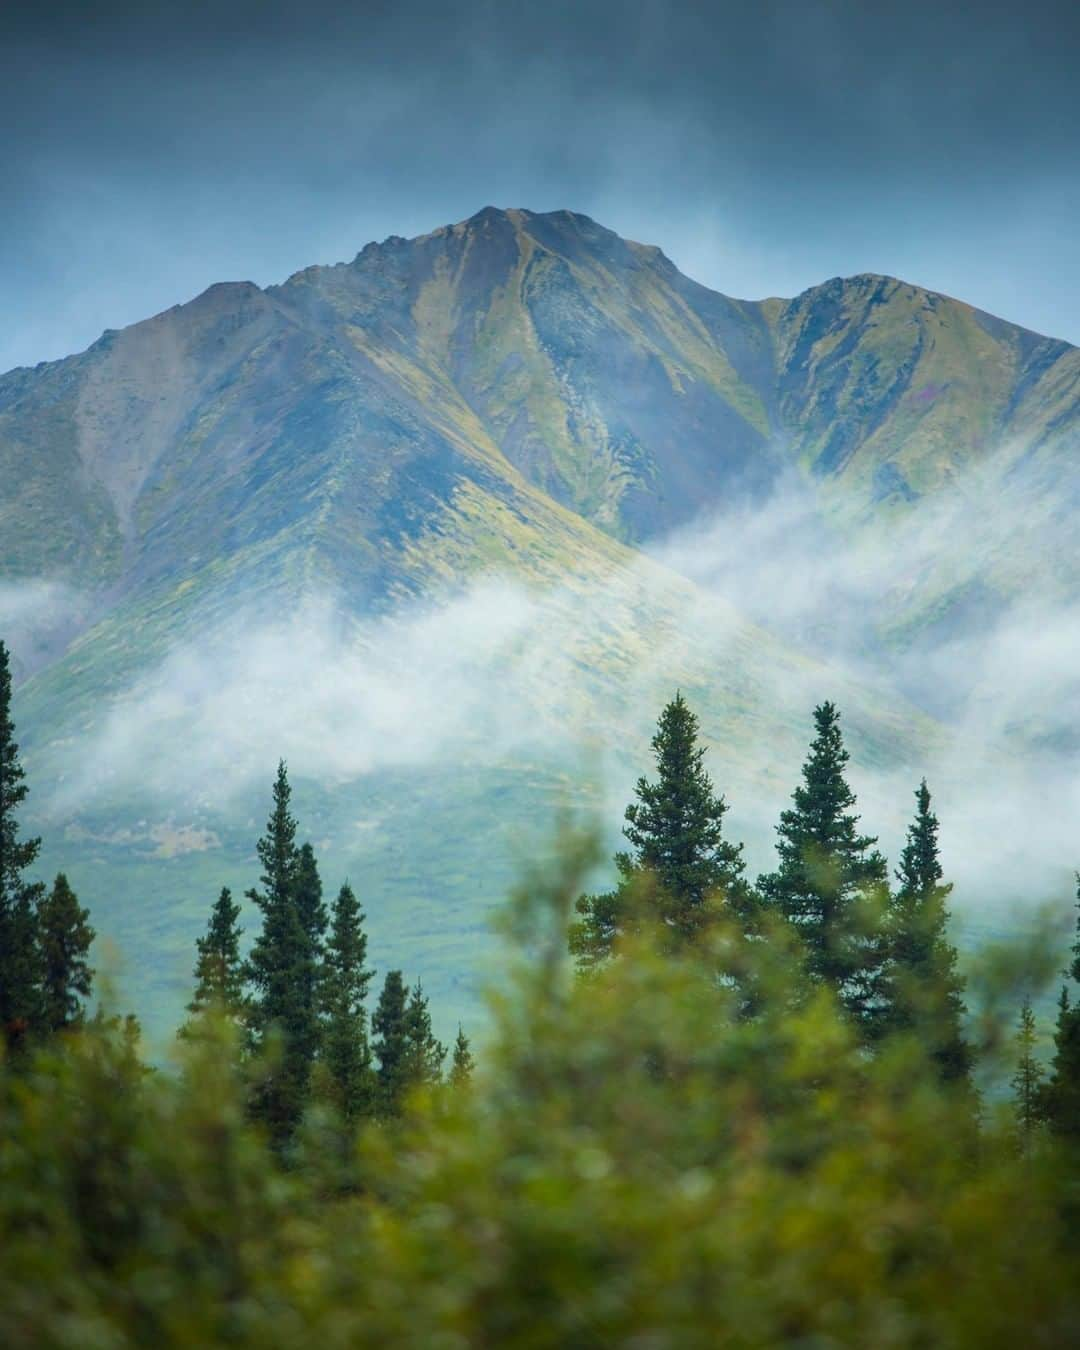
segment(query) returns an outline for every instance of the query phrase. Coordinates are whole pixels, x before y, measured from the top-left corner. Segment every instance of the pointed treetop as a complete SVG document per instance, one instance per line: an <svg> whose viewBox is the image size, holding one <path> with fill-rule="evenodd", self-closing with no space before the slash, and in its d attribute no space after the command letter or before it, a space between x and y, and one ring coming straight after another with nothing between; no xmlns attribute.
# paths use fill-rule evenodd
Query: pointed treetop
<svg viewBox="0 0 1080 1350"><path fill-rule="evenodd" d="M1071 950L1073 957L1067 972L1073 981L1080 985L1080 871L1076 875L1077 886L1076 895L1077 918L1076 923L1076 936L1074 944Z"/></svg>
<svg viewBox="0 0 1080 1350"><path fill-rule="evenodd" d="M859 833L855 796L843 773L849 757L841 734L839 712L828 700L814 709L815 734L802 770L802 781L792 793L793 807L783 810L777 828L779 869L758 879L763 900L796 927L807 948L806 970L813 982L830 985L863 1029L869 1031L869 1013L884 955L875 913L886 885L887 862L876 848L877 838Z"/></svg>
<svg viewBox="0 0 1080 1350"><path fill-rule="evenodd" d="M248 892L248 897L265 909L268 905L277 907L285 904L289 898L297 861L296 837L297 823L290 810L291 792L285 761L280 760L272 790L272 810L268 819L265 833L256 844L257 855L263 870L260 880L264 891L253 890Z"/></svg>
<svg viewBox="0 0 1080 1350"><path fill-rule="evenodd" d="M23 873L36 861L40 850L40 838L21 838L16 812L26 799L28 789L20 759L11 712L12 688L9 653L5 644L0 641L0 1035L17 1041L36 1021L40 1012L41 955L36 933L36 909L46 890L41 883L27 881Z"/></svg>
<svg viewBox="0 0 1080 1350"><path fill-rule="evenodd" d="M925 897L941 884L943 875L939 854L938 835L939 822L931 807L931 796L924 777L915 793L916 801L916 815L907 832L907 842L901 853L899 866L896 872L902 894L914 897ZM951 885L945 888L945 894L951 889Z"/></svg>
<svg viewBox="0 0 1080 1350"><path fill-rule="evenodd" d="M187 1010L196 1015L214 1007L227 1016L239 1016L244 1007L242 962L240 954L240 940L243 930L239 927L240 907L234 902L229 888L222 889L212 909L205 934L196 940L197 957L194 972L196 987Z"/></svg>
<svg viewBox="0 0 1080 1350"><path fill-rule="evenodd" d="M876 843L876 838L855 834L859 817L851 811L857 800L843 773L851 757L843 742L839 711L832 702L826 701L815 708L813 715L817 735L812 742L802 771L803 783L794 789L793 798L796 812L803 814L802 829L820 849L836 847L865 849ZM785 816L778 830L783 836ZM784 813L789 818L793 813Z"/></svg>
<svg viewBox="0 0 1080 1350"><path fill-rule="evenodd" d="M1015 1041L1017 1055L1015 1072L1011 1080L1014 1108L1019 1135L1020 1150L1026 1156L1030 1151L1033 1134L1043 1117L1043 1069L1035 1055L1036 1039L1036 1024L1029 996L1024 996Z"/></svg>
<svg viewBox="0 0 1080 1350"><path fill-rule="evenodd" d="M633 849L614 856L619 878L615 891L580 897L575 906L582 918L571 926L569 946L582 969L593 967L611 957L619 938L640 927L643 916L656 922L667 946L674 950L700 937L724 910L748 918L752 893L743 878L742 846L723 838L723 818L728 808L722 796L718 796L704 767L705 746L698 744L698 720L679 690L662 711L651 743L657 774L655 781L640 776L634 789L637 800L626 807L624 834Z"/></svg>
<svg viewBox="0 0 1080 1350"><path fill-rule="evenodd" d="M474 1063L469 1040L459 1022L457 1035L454 1046L449 1080L452 1086L460 1086L470 1080L474 1067Z"/></svg>
<svg viewBox="0 0 1080 1350"><path fill-rule="evenodd" d="M723 818L728 808L722 796L716 796L712 781L704 766L706 747L698 743L699 722L679 690L662 712L651 744L656 764L656 781L640 777L635 790L638 800L626 808L624 834L635 850L631 865L656 875L663 919L684 937L692 937L706 920L705 906L711 898L724 899L740 888L744 865L740 846L723 839Z"/></svg>
<svg viewBox="0 0 1080 1350"><path fill-rule="evenodd" d="M434 1036L428 1000L423 991L422 982L417 980L405 1010L404 1021L406 1040L406 1078L410 1085L424 1085L436 1082L441 1077L442 1065L446 1055L446 1048Z"/></svg>
<svg viewBox="0 0 1080 1350"><path fill-rule="evenodd" d="M378 1106L381 1114L391 1116L398 1114L407 1081L407 1045L406 1010L408 990L400 970L387 971L372 1019L373 1043L372 1048L378 1061Z"/></svg>
<svg viewBox="0 0 1080 1350"><path fill-rule="evenodd" d="M36 860L40 849L40 839L19 840L15 810L27 799L28 789L15 738L15 728L12 716L12 684L9 652L4 642L0 640L0 910L16 901L16 893L22 884L20 874Z"/></svg>
<svg viewBox="0 0 1080 1350"><path fill-rule="evenodd" d="M365 916L348 881L340 887L332 906L329 935L327 941L328 997L352 1004L363 1001L373 972L364 966L367 950L367 936L363 928Z"/></svg>
<svg viewBox="0 0 1080 1350"><path fill-rule="evenodd" d="M296 859L295 890L295 902L299 921L312 942L317 946L326 930L329 918L323 899L323 887L313 847L308 841L301 846Z"/></svg>
<svg viewBox="0 0 1080 1350"><path fill-rule="evenodd" d="M793 807L782 812L777 831L782 876L788 889L797 884L826 897L830 891L838 896L851 888L885 881L885 861L874 848L878 838L858 833L859 815L852 810L857 800L843 773L850 757L842 738L839 712L829 700L814 709L815 736L803 766L801 782L792 793Z"/></svg>
<svg viewBox="0 0 1080 1350"><path fill-rule="evenodd" d="M95 933L88 921L90 912L81 906L64 873L58 873L51 889L38 906L37 937L40 956L40 1025L42 1030L51 1033L81 1022L84 1012L83 1001L91 996L93 972L87 958Z"/></svg>
<svg viewBox="0 0 1080 1350"><path fill-rule="evenodd" d="M896 874L901 886L890 899L887 920L889 957L882 985L879 1024L883 1030L910 1034L929 1053L944 1082L969 1087L974 1055L963 1031L966 1014L963 976L959 973L957 952L948 935L949 912L946 903L952 887L944 882L938 847L938 820L931 808L931 796L924 778L915 792L916 810Z"/></svg>
<svg viewBox="0 0 1080 1350"><path fill-rule="evenodd" d="M376 1095L364 1001L373 971L365 967L367 937L363 930L364 915L347 881L341 887L333 903L325 956L326 972L323 987L325 1025L323 1053L338 1106L346 1121L353 1121L371 1112Z"/></svg>

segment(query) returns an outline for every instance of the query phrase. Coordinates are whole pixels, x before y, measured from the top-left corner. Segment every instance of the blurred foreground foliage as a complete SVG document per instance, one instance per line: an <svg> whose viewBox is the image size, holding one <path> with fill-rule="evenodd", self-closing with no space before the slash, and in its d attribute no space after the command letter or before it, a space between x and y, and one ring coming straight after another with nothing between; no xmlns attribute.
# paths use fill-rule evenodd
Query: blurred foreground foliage
<svg viewBox="0 0 1080 1350"><path fill-rule="evenodd" d="M244 1062L228 1019L207 1014L179 1047L179 1072L146 1072L124 1028L99 1018L0 1072L0 1344L9 1347L362 1347L683 1350L711 1347L1062 1347L1080 1336L1080 1255L1076 1158L1050 1135L1019 1147L1013 1119L973 1111L971 1094L951 1089L918 1043L899 1034L871 1055L829 989L806 980L795 934L779 921L757 938L720 924L674 959L648 931L636 931L612 961L575 975L565 944L574 903L598 855L591 837L567 833L559 867L527 877L505 913L505 929L519 956L506 991L493 999L493 1031L468 1082L418 1091L400 1119L353 1129L316 1097L285 1157L249 1119L250 1075L271 1070ZM1010 1037L987 1025L985 1054ZM1001 961L994 982L1013 978ZM753 985L753 1016L742 994Z"/></svg>

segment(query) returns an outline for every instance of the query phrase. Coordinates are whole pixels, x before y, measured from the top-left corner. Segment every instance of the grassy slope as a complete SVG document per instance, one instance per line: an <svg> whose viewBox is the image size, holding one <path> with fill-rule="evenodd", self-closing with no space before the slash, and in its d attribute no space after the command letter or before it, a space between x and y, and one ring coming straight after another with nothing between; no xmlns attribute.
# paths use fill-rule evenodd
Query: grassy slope
<svg viewBox="0 0 1080 1350"><path fill-rule="evenodd" d="M896 561L897 592L880 618L885 637L900 647L925 628L943 633L975 611L989 616L1011 602L1050 587L1053 601L1075 597L1080 580L1075 551L1068 543L1077 491L1075 458L1080 432L1080 350L992 318L960 302L884 277L869 275L827 283L774 310L781 417L828 514L872 550L921 528L940 531L932 563L913 578L901 546Z"/></svg>
<svg viewBox="0 0 1080 1350"><path fill-rule="evenodd" d="M111 700L171 649L241 613L266 616L330 588L354 616L449 592L482 573L510 574L532 588L563 587L554 618L563 658L558 677L512 668L527 714L558 743L567 724L622 747L616 778L642 767L651 717L677 684L700 706L721 782L769 789L779 806L802 754L807 707L833 695L848 709L856 758L866 764L914 763L940 732L900 703L846 683L638 560L619 542L658 532L737 492L763 492L788 455L802 464L831 512L853 525L917 510L1009 433L1002 474L1024 453L1044 474L1043 512L1060 496L1060 439L1075 423L1080 354L979 315L964 305L877 277L831 283L791 302L736 303L685 280L657 250L627 243L580 216L487 212L417 241L387 240L346 266L309 269L278 289L227 286L101 342L81 357L0 379L0 454L20 494L1 508L4 576L64 575L90 585L95 598L69 651L20 689L20 717L40 798L48 797L72 746L100 730ZM482 916L514 872L509 835L544 827L556 801L599 802L579 763L561 751L497 764L474 746L456 768L386 771L327 790L300 782L301 814L326 856L328 884L348 870L367 896L379 955L423 973L448 1018L471 1014L471 974L486 958ZM77 820L50 824L49 865L66 865L92 905L99 927L126 950L130 990L158 1031L176 1017L193 939L218 884L249 885L263 793L216 814L117 797L106 787ZM960 573L934 575L896 623L925 624L978 568L1007 590L1038 551L1034 538L1010 552L994 541Z"/></svg>
<svg viewBox="0 0 1080 1350"><path fill-rule="evenodd" d="M366 895L378 957L417 970L442 1001L445 1016L475 1017L475 975L491 954L483 916L506 891L516 868L515 836L543 837L561 802L613 813L587 753L571 749L577 735L618 750L607 772L625 787L646 762L650 722L663 699L681 686L702 713L718 776L733 791L768 792L780 804L806 737L806 710L816 698L835 693L849 711L855 751L865 765L892 765L925 752L939 734L931 723L800 658L722 604L705 602L688 584L655 568L557 508L542 518L545 530L465 486L412 543L401 564L411 584L431 595L470 571L515 569L542 596L543 633L529 629L482 677L511 686L534 733L532 746L505 759L476 744L462 746L459 763L412 770L381 770L325 788L299 780L302 819L325 860L328 885L350 874ZM250 885L254 877L253 846L266 805L261 783L224 807L202 807L183 796L128 794L105 776L76 809L44 822L48 867L65 866L92 907L99 930L125 954L125 987L157 1033L177 1018L191 946L218 885ZM80 746L92 744L129 679L187 633L227 619L234 596L252 597L243 574L219 578L220 567L152 600L131 603L82 637L66 657L20 689L20 722L26 726L29 767L40 797L50 798ZM183 707L155 728L146 745L147 771L185 740ZM280 561L281 590L270 586L269 560L253 560L268 608L291 594L288 558ZM528 659L533 637L552 655L542 666ZM279 747L265 745L265 775L270 774Z"/></svg>

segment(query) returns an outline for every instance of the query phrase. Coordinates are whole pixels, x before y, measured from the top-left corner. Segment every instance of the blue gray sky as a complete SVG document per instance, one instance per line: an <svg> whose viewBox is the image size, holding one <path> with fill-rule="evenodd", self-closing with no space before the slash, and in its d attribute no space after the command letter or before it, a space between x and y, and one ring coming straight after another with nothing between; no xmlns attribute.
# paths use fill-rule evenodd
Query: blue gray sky
<svg viewBox="0 0 1080 1350"><path fill-rule="evenodd" d="M1074 0L976 1L738 0L708 4L645 0L403 0L329 4L324 0L169 0L155 4L8 0L0 13L0 370L78 351L101 334L187 299L218 279L271 283L308 264L351 258L369 239L420 233L492 205L581 210L621 233L660 246L689 274L733 296L790 295L831 276L878 270L946 292L1040 331L1080 342L1080 11Z"/></svg>

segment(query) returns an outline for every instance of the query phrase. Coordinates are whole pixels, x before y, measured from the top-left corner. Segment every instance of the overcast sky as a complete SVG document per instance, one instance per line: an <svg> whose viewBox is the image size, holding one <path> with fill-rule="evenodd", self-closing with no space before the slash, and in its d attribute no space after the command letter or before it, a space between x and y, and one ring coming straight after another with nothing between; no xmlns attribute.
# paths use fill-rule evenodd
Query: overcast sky
<svg viewBox="0 0 1080 1350"><path fill-rule="evenodd" d="M235 0L123 3L8 0L0 9L0 370L80 350L100 334L187 299L218 279L277 281L306 264L350 259L369 239L414 234L469 216L485 204L582 211L626 235L661 246L687 273L731 295L796 294L829 276L879 270L944 291L1041 331L1080 343L1080 5L1074 0L970 0L964 5L918 0L739 0L735 3L439 0L350 3Z"/></svg>

